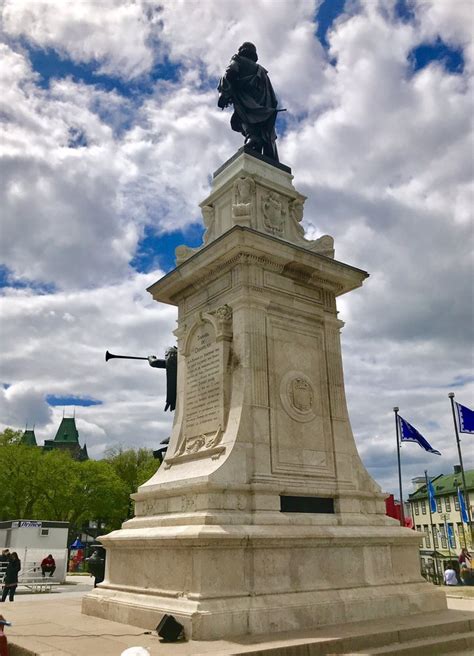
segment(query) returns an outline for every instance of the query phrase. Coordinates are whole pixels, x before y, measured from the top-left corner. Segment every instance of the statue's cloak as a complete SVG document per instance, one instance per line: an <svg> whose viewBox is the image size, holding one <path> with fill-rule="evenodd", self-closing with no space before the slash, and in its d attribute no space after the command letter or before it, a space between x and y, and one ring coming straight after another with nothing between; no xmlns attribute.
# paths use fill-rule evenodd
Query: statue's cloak
<svg viewBox="0 0 474 656"><path fill-rule="evenodd" d="M239 55L234 55L229 66L220 81L218 88L220 95L218 104L222 107L229 103L233 103L234 111L231 120L232 129L243 134L247 134L243 125L251 126L260 124L268 139L273 141L277 138L274 129L276 116L277 100L266 69L250 59Z"/></svg>

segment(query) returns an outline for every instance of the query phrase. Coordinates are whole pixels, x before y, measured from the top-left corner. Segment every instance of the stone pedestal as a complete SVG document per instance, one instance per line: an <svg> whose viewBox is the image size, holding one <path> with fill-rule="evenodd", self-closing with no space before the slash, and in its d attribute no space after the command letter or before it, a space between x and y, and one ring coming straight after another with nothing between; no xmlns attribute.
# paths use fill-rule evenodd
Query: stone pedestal
<svg viewBox="0 0 474 656"><path fill-rule="evenodd" d="M337 318L336 297L360 286L368 274L334 259L333 240L327 235L315 241L305 240L301 226L305 198L294 189L289 168L276 166L242 150L216 173L211 195L201 204L207 231L201 249L177 248L178 267L148 289L156 300L178 306L178 402L168 453L158 472L134 494L136 516L117 531L101 538L107 550L106 580L83 600L83 612L146 628L155 628L163 613L171 613L184 624L187 637L200 640L223 638L248 633L264 633L409 614L446 608L445 594L420 578L418 555L419 535L385 516L384 494L364 469L355 445L346 408L339 333L343 323Z"/></svg>

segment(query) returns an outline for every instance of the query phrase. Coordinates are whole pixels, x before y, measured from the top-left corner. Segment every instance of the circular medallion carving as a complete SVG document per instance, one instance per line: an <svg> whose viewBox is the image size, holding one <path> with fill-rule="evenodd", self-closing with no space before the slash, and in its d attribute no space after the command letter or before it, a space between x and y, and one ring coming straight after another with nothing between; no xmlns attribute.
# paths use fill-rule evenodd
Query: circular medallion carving
<svg viewBox="0 0 474 656"><path fill-rule="evenodd" d="M307 422L313 420L316 416L314 411L315 403L314 387L309 377L300 372L294 371L289 371L282 379L280 386L280 397L283 407L289 416L296 421L303 422Z"/></svg>

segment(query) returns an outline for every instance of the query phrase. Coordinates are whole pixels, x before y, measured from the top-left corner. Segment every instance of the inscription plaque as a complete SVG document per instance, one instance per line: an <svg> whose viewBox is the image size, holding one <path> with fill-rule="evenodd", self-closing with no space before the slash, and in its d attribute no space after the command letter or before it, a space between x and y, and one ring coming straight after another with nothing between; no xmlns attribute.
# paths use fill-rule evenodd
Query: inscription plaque
<svg viewBox="0 0 474 656"><path fill-rule="evenodd" d="M222 353L221 347L216 341L216 336L214 328L210 322L205 322L197 327L191 338L187 359L185 396L186 400L185 411L185 438L203 435L218 431L223 425L223 386Z"/></svg>

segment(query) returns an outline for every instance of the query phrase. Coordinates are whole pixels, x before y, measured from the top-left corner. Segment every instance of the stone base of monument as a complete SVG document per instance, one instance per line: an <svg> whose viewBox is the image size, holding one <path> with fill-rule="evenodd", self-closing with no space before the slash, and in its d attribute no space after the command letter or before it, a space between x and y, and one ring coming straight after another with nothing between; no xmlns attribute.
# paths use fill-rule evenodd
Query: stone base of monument
<svg viewBox="0 0 474 656"><path fill-rule="evenodd" d="M164 613L170 613L183 624L188 639L215 640L234 636L304 629L347 622L405 616L447 608L443 591L420 579L416 547L418 536L405 529L394 527L228 526L191 525L193 526L125 529L105 540L107 546L111 545L108 579L84 599L82 612L153 630Z"/></svg>
<svg viewBox="0 0 474 656"><path fill-rule="evenodd" d="M385 517L384 494L364 468L354 442L346 406L340 342L341 322L337 315L336 298L361 286L368 273L334 259L334 243L327 234L309 242L300 226L305 198L294 189L289 167L273 164L242 150L215 173L212 192L201 205L207 230L201 249L178 248L179 266L149 288L156 300L178 306L178 400L168 452L158 472L133 495L136 517L101 540L108 551L105 582L83 599L84 613L152 629L167 612L184 624L188 638L206 640L401 616L447 608L444 593L420 578L418 551L420 535Z"/></svg>

